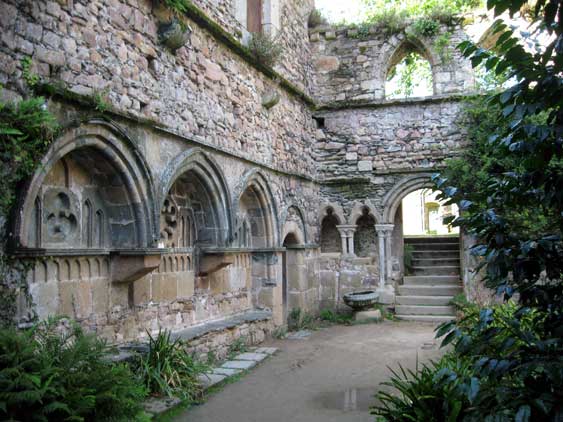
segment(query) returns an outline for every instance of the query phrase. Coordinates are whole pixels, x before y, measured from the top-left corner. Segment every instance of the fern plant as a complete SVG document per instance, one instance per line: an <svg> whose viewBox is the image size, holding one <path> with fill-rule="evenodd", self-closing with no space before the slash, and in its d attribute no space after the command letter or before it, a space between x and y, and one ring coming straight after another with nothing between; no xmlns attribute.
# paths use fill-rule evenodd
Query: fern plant
<svg viewBox="0 0 563 422"><path fill-rule="evenodd" d="M108 349L105 343L94 336L86 334L76 325L64 326L58 318L41 323L27 331L19 332L12 328L0 330L0 420L34 421L64 421L133 420L141 414L141 403L145 396L144 388L138 384L134 375L125 364L113 364L106 359Z"/></svg>

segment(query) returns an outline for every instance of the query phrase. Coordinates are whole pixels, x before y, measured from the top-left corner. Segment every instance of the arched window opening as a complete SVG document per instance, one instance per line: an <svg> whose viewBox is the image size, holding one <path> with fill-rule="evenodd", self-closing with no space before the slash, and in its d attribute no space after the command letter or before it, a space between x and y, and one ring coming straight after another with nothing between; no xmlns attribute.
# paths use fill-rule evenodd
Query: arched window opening
<svg viewBox="0 0 563 422"><path fill-rule="evenodd" d="M419 236L446 235L459 233L459 229L443 222L445 218L459 215L458 207L454 204L445 206L444 202L437 199L439 192L434 192L429 189L420 189L406 195L402 202L403 234L407 236Z"/></svg>
<svg viewBox="0 0 563 422"><path fill-rule="evenodd" d="M327 215L323 219L321 223L321 253L342 253L342 248L340 234L337 228L338 223L339 225L338 218L334 214L334 210L331 208L327 208Z"/></svg>
<svg viewBox="0 0 563 422"><path fill-rule="evenodd" d="M355 254L359 257L375 256L377 253L377 243L375 227L376 222L374 217L370 213L367 207L362 210L362 215L358 218L356 223L357 227L354 236L354 248Z"/></svg>
<svg viewBox="0 0 563 422"><path fill-rule="evenodd" d="M414 46L409 44L395 55L396 59L392 61L388 72L386 78L385 88L386 98L391 99L422 97L433 95L433 84L432 71L430 63Z"/></svg>

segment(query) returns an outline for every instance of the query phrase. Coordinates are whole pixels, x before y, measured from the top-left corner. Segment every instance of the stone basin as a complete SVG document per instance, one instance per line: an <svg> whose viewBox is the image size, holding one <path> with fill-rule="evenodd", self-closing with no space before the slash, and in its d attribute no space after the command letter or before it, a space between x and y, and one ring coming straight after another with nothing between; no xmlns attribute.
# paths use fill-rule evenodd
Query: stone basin
<svg viewBox="0 0 563 422"><path fill-rule="evenodd" d="M377 303L379 297L378 293L372 290L367 290L363 291L355 292L348 293L343 296L343 299L346 305L347 305L356 311L360 311L371 307Z"/></svg>

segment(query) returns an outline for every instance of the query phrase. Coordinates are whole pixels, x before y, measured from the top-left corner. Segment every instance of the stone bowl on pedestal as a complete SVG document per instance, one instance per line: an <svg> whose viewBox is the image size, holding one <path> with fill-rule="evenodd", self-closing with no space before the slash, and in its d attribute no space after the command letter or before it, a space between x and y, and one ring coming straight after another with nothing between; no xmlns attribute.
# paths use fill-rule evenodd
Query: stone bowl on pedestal
<svg viewBox="0 0 563 422"><path fill-rule="evenodd" d="M377 322L382 320L382 312L378 309L373 309L373 306L378 303L379 294L371 289L366 291L352 292L344 295L343 299L346 304L354 310L356 321L367 322Z"/></svg>
<svg viewBox="0 0 563 422"><path fill-rule="evenodd" d="M361 311L373 307L377 302L379 298L379 294L372 290L367 290L365 291L354 292L348 293L343 295L343 302L350 307L355 311Z"/></svg>

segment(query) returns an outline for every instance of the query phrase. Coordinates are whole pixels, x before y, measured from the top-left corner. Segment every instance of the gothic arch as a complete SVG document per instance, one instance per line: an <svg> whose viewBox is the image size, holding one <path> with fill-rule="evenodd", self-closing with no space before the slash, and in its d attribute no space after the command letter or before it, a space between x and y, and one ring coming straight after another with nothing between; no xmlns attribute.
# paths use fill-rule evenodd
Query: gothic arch
<svg viewBox="0 0 563 422"><path fill-rule="evenodd" d="M425 173L413 176L408 176L399 181L385 196L383 199L383 205L384 209L383 212L382 223L387 223L392 224L394 220L397 210L400 205L403 198L410 193L419 189L430 188L433 186L431 179L431 174Z"/></svg>
<svg viewBox="0 0 563 422"><path fill-rule="evenodd" d="M432 84L433 94L436 94L436 78L437 70L440 60L437 56L433 54L432 47L424 40L410 36L403 35L399 35L391 40L389 49L383 53L382 63L385 65L381 67L381 72L379 77L385 92L386 79L389 73L409 52L414 51L421 55L425 59L429 62L432 74ZM384 98L390 93L384 92Z"/></svg>
<svg viewBox="0 0 563 422"><path fill-rule="evenodd" d="M297 205L291 204L285 210L282 215L281 221L284 221L283 229L281 238L283 242L289 234L293 234L299 245L307 244L307 233L304 215L300 208Z"/></svg>
<svg viewBox="0 0 563 422"><path fill-rule="evenodd" d="M197 210L191 209L186 217L193 218L196 229L198 240L203 243L224 246L231 234L232 228L231 217L229 213L231 202L227 184L218 164L207 154L199 148L193 148L181 154L169 164L161 179L158 203L161 210L165 207L165 202L170 200L171 190L181 182L185 185L177 189L184 190L190 185L193 191L191 200L187 199L188 203L193 201L194 197L198 197ZM191 193L184 192L188 198Z"/></svg>
<svg viewBox="0 0 563 422"><path fill-rule="evenodd" d="M322 205L319 211L319 223L322 223L322 220L327 216L330 209L332 210L332 215L338 220L338 224L345 224L346 220L344 216L344 212L341 206L335 203L330 202Z"/></svg>
<svg viewBox="0 0 563 422"><path fill-rule="evenodd" d="M357 224L357 220L365 214L366 208L369 212L369 215L373 217L376 222L380 222L382 220L371 201L368 200L364 202L355 202L353 207L350 213L348 224L354 225Z"/></svg>
<svg viewBox="0 0 563 422"><path fill-rule="evenodd" d="M152 246L156 240L155 207L155 191L153 179L147 163L135 144L115 123L100 119L92 119L78 127L70 129L55 141L41 161L39 168L28 182L18 203L18 212L15 219L14 240L16 247L37 247L29 241L37 235L29 236L29 231L37 229L34 220L36 198L43 194L43 184L54 168L60 165L64 172L64 180L60 184L59 194L53 193L54 198L73 208L75 219L80 218L82 208L75 194L70 192L68 159L74 160L74 165L93 178L106 176L108 185L99 187L105 207L106 216L124 224L115 224L106 230L112 233L112 241L106 246L115 247L143 247ZM64 247L77 247L68 242L63 242ZM80 187L80 192L86 192L92 188ZM41 201L42 209L46 209L46 202Z"/></svg>
<svg viewBox="0 0 563 422"><path fill-rule="evenodd" d="M280 246L280 226L278 218L278 213L275 199L269 184L264 174L257 169L253 169L246 172L241 181L236 187L233 203L236 204L235 216L245 215L249 216L250 221L251 243L250 247L275 247Z"/></svg>

